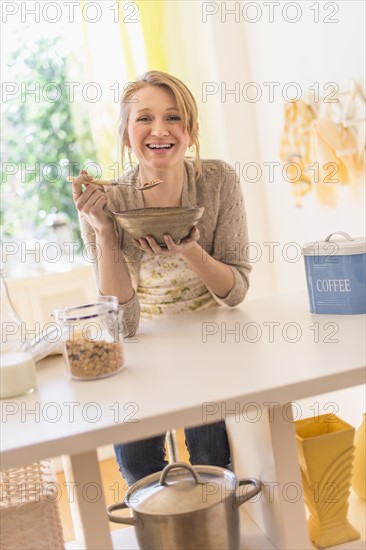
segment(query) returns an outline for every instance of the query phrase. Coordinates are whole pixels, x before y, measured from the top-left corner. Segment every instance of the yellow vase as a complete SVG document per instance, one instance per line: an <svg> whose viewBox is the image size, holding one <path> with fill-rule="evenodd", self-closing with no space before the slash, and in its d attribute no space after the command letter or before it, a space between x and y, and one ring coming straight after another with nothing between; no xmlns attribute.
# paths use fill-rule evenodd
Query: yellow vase
<svg viewBox="0 0 366 550"><path fill-rule="evenodd" d="M353 466L353 476L351 481L352 487L356 493L361 499L366 500L366 412L363 415L363 421L357 430L355 436L355 458Z"/></svg>
<svg viewBox="0 0 366 550"><path fill-rule="evenodd" d="M309 533L311 539L317 547L322 548L344 543L359 538L359 533L348 523L348 503L350 491L354 450L354 441L355 429L335 415L328 414L295 422L299 459L301 468L305 503L310 513L308 524Z"/></svg>

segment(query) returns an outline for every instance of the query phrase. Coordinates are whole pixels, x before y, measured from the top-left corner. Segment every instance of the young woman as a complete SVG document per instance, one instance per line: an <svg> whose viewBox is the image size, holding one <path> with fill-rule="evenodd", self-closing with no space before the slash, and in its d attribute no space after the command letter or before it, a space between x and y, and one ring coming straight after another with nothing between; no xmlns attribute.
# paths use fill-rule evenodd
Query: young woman
<svg viewBox="0 0 366 550"><path fill-rule="evenodd" d="M123 159L126 149L139 160L134 169L123 176L123 180L143 184L158 177L164 183L142 194L130 187L102 187L89 182L93 179L83 170L73 184L74 201L79 214L83 241L94 252L93 267L99 291L105 295L115 295L119 298L121 322L125 336L132 336L137 330L140 318L199 310L220 306L234 307L244 300L249 284L248 278L251 268L245 253L248 240L246 217L239 179L231 167L219 160L200 160L199 153L197 105L190 91L179 79L160 71L150 71L127 87L121 101L121 118L120 131ZM111 212L147 207L163 207L167 206L204 206L205 210L197 227L179 244L175 244L169 235L164 236L166 246L161 248L151 236L136 241L115 224ZM162 470L164 466L164 434L147 440L115 446L116 457L124 477L129 485L151 473ZM230 455L224 421L185 430L186 441L192 464L206 464L229 467ZM185 156L188 148L196 150L194 159Z"/></svg>

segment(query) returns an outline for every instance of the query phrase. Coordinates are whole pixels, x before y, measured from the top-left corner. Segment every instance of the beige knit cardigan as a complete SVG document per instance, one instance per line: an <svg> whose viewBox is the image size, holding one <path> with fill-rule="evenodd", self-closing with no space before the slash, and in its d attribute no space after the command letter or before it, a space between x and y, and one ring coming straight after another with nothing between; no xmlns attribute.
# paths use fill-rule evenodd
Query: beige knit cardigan
<svg viewBox="0 0 366 550"><path fill-rule="evenodd" d="M198 226L200 233L199 245L214 258L230 267L234 276L234 285L225 299L212 294L218 304L234 307L243 301L248 290L251 266L247 257L247 249L248 237L246 216L239 177L231 166L219 160L202 160L202 175L196 179L193 159L187 158L184 161L185 170L181 205L186 206L204 206L205 210ZM110 212L144 208L143 194L128 187L103 187L107 195L107 208ZM130 275L132 287L137 290L142 252L133 242L132 238L115 223L115 227L118 234L120 247ZM120 304L120 320L124 336L132 336L138 329L140 310L138 298L136 292L128 302ZM103 251L97 250L94 231L90 225L80 216L81 232L88 258L92 265L96 284L98 289L98 257ZM138 167L124 177L123 181L136 181L138 177Z"/></svg>

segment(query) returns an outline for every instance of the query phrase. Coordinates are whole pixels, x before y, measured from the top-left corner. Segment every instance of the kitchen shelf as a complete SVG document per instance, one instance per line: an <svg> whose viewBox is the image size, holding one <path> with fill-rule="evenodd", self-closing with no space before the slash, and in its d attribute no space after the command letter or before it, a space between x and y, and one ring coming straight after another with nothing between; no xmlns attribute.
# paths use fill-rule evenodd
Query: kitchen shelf
<svg viewBox="0 0 366 550"><path fill-rule="evenodd" d="M240 550L282 550L275 548L245 510L245 505L239 509L241 526L241 539ZM327 550L365 550L366 544L365 524L366 512L366 503L351 491L349 513L349 519L353 526L360 532L361 538L344 544L331 547ZM114 550L139 550L133 527L126 527L121 529L112 531L111 533ZM73 541L66 544L66 550L80 550L82 547L80 541ZM311 548L315 549L315 545L311 545Z"/></svg>
<svg viewBox="0 0 366 550"><path fill-rule="evenodd" d="M238 510L240 511L241 533L241 539L240 550L275 550L275 548L268 540L255 523L245 511L243 506ZM121 529L112 531L111 533L114 550L139 550L133 527L128 527ZM80 550L81 546L79 541L74 541L66 544L66 550Z"/></svg>
<svg viewBox="0 0 366 550"><path fill-rule="evenodd" d="M345 543L341 545L332 546L327 550L365 550L366 546L366 502L361 499L351 490L349 502L349 509L348 518L353 527L357 529L360 534L360 538L356 540ZM313 548L317 548L314 545Z"/></svg>

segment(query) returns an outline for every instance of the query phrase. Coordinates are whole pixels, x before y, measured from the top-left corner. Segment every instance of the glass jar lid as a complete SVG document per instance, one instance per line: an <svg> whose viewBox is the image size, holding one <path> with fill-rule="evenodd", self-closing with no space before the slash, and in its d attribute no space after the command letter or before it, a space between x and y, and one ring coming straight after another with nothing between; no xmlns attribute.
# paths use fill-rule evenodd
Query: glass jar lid
<svg viewBox="0 0 366 550"><path fill-rule="evenodd" d="M54 311L54 315L58 320L60 322L68 322L91 319L117 312L119 306L117 297L113 296L99 296L95 302L62 308L59 308Z"/></svg>

